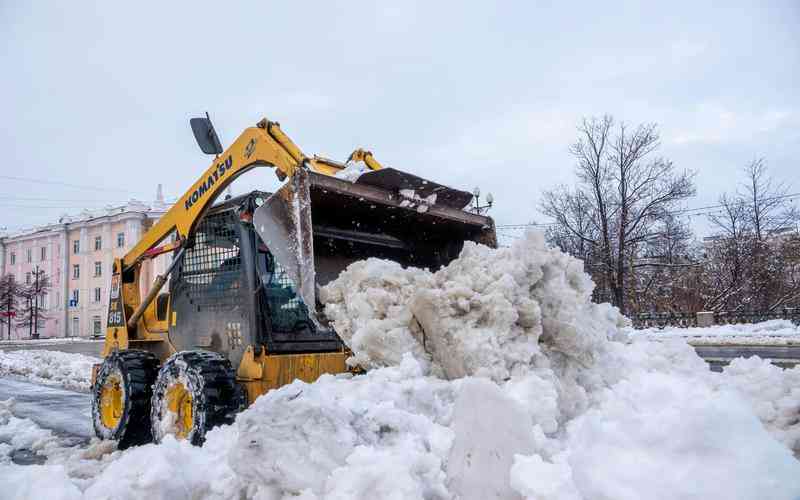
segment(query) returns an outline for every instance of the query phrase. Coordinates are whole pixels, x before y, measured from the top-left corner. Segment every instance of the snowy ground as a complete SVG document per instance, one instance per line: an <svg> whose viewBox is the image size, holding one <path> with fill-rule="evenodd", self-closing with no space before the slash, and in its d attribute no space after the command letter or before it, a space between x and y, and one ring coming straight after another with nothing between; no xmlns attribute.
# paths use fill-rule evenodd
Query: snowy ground
<svg viewBox="0 0 800 500"><path fill-rule="evenodd" d="M435 274L373 259L354 264L321 294L328 316L355 352L353 361L371 369L362 376L324 376L312 385L298 381L262 396L231 425L211 431L202 449L174 440L120 452L104 442L69 448L28 420L18 418L11 402L0 407L0 429L13 429L0 436L7 447L38 446L47 462L40 466L0 465L0 494L13 498L169 498L352 499L394 498L667 499L686 498L797 499L800 495L800 462L792 454L800 449L800 368L786 371L755 358L733 362L722 374L713 373L682 338L657 341L625 334L626 320L612 307L590 303L591 283L578 261L545 247L541 236L532 234L512 247L498 250L467 244L460 258Z"/></svg>
<svg viewBox="0 0 800 500"><path fill-rule="evenodd" d="M14 351L0 351L0 377L12 377L47 385L52 385L80 391L88 391L91 379L91 366L102 361L98 358L77 354L46 350L16 350Z"/></svg>
<svg viewBox="0 0 800 500"><path fill-rule="evenodd" d="M698 328L700 327L683 328L673 327L638 329L640 330L629 329L628 334L635 336L641 336L655 340L666 338L683 338L693 345L772 345L776 346L789 345L800 345L800 328L787 320L771 320L752 324L720 325Z"/></svg>

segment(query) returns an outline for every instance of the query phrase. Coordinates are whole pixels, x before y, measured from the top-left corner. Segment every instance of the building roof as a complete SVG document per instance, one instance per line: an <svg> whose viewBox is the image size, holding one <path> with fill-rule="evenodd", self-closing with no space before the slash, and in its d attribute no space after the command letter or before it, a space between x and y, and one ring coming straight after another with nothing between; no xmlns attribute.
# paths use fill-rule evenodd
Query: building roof
<svg viewBox="0 0 800 500"><path fill-rule="evenodd" d="M135 199L131 199L123 204L119 205L110 205L97 209L85 209L76 214L64 214L55 222L48 224L23 228L12 232L0 233L0 240L11 240L34 237L56 230L63 231L64 226L77 226L103 218L112 219L124 218L129 214L141 214L148 217L157 219L170 208L170 204L164 203L163 198L152 203L148 204Z"/></svg>

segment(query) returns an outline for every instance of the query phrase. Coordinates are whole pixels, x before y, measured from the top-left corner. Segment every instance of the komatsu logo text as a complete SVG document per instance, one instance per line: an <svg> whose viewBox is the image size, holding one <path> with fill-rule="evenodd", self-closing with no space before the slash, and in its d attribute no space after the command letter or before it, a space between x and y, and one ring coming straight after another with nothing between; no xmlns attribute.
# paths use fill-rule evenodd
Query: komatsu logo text
<svg viewBox="0 0 800 500"><path fill-rule="evenodd" d="M185 200L185 210L189 210L195 203L209 191L211 190L212 186L226 174L232 167L232 158L230 155L223 161L218 164L212 174L208 176L198 188L194 190L194 191L189 198Z"/></svg>

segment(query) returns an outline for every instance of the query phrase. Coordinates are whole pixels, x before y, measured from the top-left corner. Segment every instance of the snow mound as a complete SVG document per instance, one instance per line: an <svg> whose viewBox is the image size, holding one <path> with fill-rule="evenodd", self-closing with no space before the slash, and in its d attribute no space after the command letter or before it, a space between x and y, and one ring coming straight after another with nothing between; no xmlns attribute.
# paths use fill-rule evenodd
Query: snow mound
<svg viewBox="0 0 800 500"><path fill-rule="evenodd" d="M11 375L41 384L58 386L73 390L87 392L90 387L92 365L103 361L97 358L80 354L43 350L19 350L0 352L0 376Z"/></svg>
<svg viewBox="0 0 800 500"><path fill-rule="evenodd" d="M262 396L231 425L211 430L202 448L167 437L161 445L148 445L112 454L104 470L88 481L73 480L86 498L147 499L205 498L404 499L508 499L677 498L794 499L800 492L800 466L788 449L769 435L744 399L734 391L715 388L709 379L715 375L697 370L688 378L696 359L683 358L685 344L670 347L644 342L612 349L606 370L623 356L631 357L629 378L600 390L595 404L556 432L545 432L530 410L538 404L538 396L522 401L520 387L533 373L514 383L497 384L485 378L471 377L449 381L423 374L423 366L408 354L395 366L376 369L362 376L324 376L312 384L298 381ZM647 356L656 357L656 365L676 363L678 372L667 373L648 365ZM30 477L45 491L50 480Z"/></svg>
<svg viewBox="0 0 800 500"><path fill-rule="evenodd" d="M557 353L586 366L627 320L607 304L598 305L589 301L593 285L579 260L547 247L541 234L534 233L521 244L496 250L470 242L466 242L460 257L436 273L414 268L403 268L397 263L375 259L353 263L334 281L321 289L320 298L325 304L325 314L354 353L351 363L369 368L396 365L406 351L429 363L432 373L451 379L472 375L485 376L501 381L526 372L540 364L543 359Z"/></svg>

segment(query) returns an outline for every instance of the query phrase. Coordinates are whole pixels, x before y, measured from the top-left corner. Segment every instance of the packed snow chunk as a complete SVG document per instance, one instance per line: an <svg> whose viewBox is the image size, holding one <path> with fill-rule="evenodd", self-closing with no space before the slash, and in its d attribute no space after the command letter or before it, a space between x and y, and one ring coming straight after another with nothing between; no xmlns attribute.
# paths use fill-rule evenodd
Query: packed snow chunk
<svg viewBox="0 0 800 500"><path fill-rule="evenodd" d="M643 372L616 384L604 392L604 401L568 424L566 443L575 486L585 498L641 499L672 499L676 498L795 499L800 495L800 466L788 449L769 436L748 405L735 392L715 389L708 381L709 375L699 373L693 377L677 377L667 373Z"/></svg>
<svg viewBox="0 0 800 500"><path fill-rule="evenodd" d="M414 321L408 305L415 291L432 287L434 282L430 273L414 268L404 269L395 262L371 258L351 265L333 282L321 289L320 296L327 304L325 310L327 317L334 319L337 332L344 336L354 355L349 362L368 368L398 365L406 353L411 353L419 360L427 360L419 327ZM358 289L350 289L350 284L357 285Z"/></svg>
<svg viewBox="0 0 800 500"><path fill-rule="evenodd" d="M783 369L757 357L735 359L723 369L722 377L723 385L737 391L749 402L755 413L770 433L796 453L800 455L800 367L789 369Z"/></svg>
<svg viewBox="0 0 800 500"><path fill-rule="evenodd" d="M363 173L371 171L371 170L364 162L358 161L351 161L347 163L345 168L335 173L335 177L343 179L354 183Z"/></svg>
<svg viewBox="0 0 800 500"><path fill-rule="evenodd" d="M463 380L454 408L452 428L455 434L455 440L448 459L449 486L452 493L462 500L481 500L489 498L510 498L514 496L509 480L508 472L513 464L515 454L531 454L537 446L526 411L515 401L505 395L497 385L485 379L474 378Z"/></svg>
<svg viewBox="0 0 800 500"><path fill-rule="evenodd" d="M0 352L0 375L9 375L14 376L45 385L53 385L86 392L90 387L92 365L103 361L97 358L80 354L45 350L17 350Z"/></svg>
<svg viewBox="0 0 800 500"><path fill-rule="evenodd" d="M527 238L510 248L493 249L467 241L459 257L436 273L373 259L354 263L335 280L322 289L320 296L325 305L325 313L355 354L351 361L366 367L389 366L397 363L403 351L431 363L432 373L451 379L474 375L501 381L523 373L544 362L543 355L557 353L584 366L591 364L595 356L626 321L613 307L591 303L592 282L583 271L581 262L557 250L547 248L540 233L529 233Z"/></svg>

